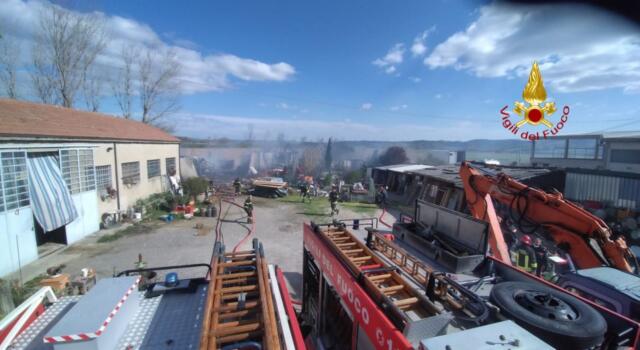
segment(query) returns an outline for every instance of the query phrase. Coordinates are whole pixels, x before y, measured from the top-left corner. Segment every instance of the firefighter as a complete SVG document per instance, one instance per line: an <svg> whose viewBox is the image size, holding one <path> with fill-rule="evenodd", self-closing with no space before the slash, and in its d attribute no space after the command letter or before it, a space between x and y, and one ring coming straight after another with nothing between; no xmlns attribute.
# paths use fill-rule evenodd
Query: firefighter
<svg viewBox="0 0 640 350"><path fill-rule="evenodd" d="M301 185L300 190L300 194L302 198L302 202L304 203L305 199L309 199L310 202L310 195L309 183L305 182Z"/></svg>
<svg viewBox="0 0 640 350"><path fill-rule="evenodd" d="M515 248L515 255L516 265L522 269L528 272L533 272L537 270L537 263L536 254L532 246L532 238L528 235L522 235L519 242Z"/></svg>
<svg viewBox="0 0 640 350"><path fill-rule="evenodd" d="M377 194L376 195L376 201L381 207L385 207L386 205L387 196L387 192L384 186L380 186Z"/></svg>
<svg viewBox="0 0 640 350"><path fill-rule="evenodd" d="M246 199L244 203L244 209L247 214L248 217L247 220L248 223L253 223L253 208L252 197L250 194Z"/></svg>
<svg viewBox="0 0 640 350"><path fill-rule="evenodd" d="M339 195L337 190L337 186L333 185L332 188L331 192L329 194L329 199L331 207L331 216L337 215L339 214L339 210L337 204L339 197Z"/></svg>
<svg viewBox="0 0 640 350"><path fill-rule="evenodd" d="M537 276L541 276L541 274L546 268L548 255L548 250L542 245L542 241L539 237L535 237L533 245L533 249L536 255L536 260L537 264L536 273Z"/></svg>
<svg viewBox="0 0 640 350"><path fill-rule="evenodd" d="M235 189L235 193L236 195L240 195L241 191L241 182L239 177L238 177L234 180L233 185Z"/></svg>

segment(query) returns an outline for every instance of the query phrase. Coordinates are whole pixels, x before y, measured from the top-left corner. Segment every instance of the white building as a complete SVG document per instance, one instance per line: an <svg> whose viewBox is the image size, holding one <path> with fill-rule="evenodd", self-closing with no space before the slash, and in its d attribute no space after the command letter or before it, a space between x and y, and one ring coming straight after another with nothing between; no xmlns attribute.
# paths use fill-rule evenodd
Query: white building
<svg viewBox="0 0 640 350"><path fill-rule="evenodd" d="M37 259L39 254L55 244L71 244L98 230L103 215L123 211L134 205L137 200L168 189L167 174L175 170L179 175L179 140L159 129L139 122L100 114L47 105L12 100L0 99L0 277L16 271L19 267Z"/></svg>

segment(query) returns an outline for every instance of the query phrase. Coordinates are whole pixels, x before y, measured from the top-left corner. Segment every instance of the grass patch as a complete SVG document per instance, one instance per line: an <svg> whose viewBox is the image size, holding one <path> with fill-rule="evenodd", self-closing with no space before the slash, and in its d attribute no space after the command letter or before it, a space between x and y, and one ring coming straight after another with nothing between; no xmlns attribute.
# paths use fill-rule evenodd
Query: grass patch
<svg viewBox="0 0 640 350"><path fill-rule="evenodd" d="M302 212L300 214L311 216L330 216L330 204L327 197L312 197L310 201L305 199L304 204L299 196L289 196L276 199L281 202L297 204L302 208ZM377 207L375 204L355 202L338 202L338 208L344 208L359 214L371 216L375 214Z"/></svg>
<svg viewBox="0 0 640 350"><path fill-rule="evenodd" d="M97 241L99 243L103 243L112 242L117 240L126 236L133 235L149 233L157 226L153 225L144 223L136 223L123 229L117 231L112 234L104 235L100 237Z"/></svg>
<svg viewBox="0 0 640 350"><path fill-rule="evenodd" d="M324 197L312 197L310 200L308 199L303 202L300 196L292 195L290 196L282 197L277 199L278 201L286 203L292 203L297 205L303 210L297 214L301 214L309 216L330 216L330 205L328 199Z"/></svg>
<svg viewBox="0 0 640 350"><path fill-rule="evenodd" d="M345 203L340 203L340 205L356 213L361 214L373 216L375 214L378 207L377 205L369 203L351 202L343 202Z"/></svg>

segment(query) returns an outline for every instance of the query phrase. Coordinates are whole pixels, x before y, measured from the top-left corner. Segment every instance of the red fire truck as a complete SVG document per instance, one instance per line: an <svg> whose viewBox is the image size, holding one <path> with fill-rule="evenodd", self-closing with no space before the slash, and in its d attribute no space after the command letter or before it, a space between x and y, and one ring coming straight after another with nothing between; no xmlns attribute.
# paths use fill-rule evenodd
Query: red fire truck
<svg viewBox="0 0 640 350"><path fill-rule="evenodd" d="M587 300L574 296L555 286L487 256L487 224L461 213L427 203L418 203L413 223L396 225L392 232L378 231L375 219L345 220L319 225L312 223L304 224L304 251L302 312L299 318L307 347L311 349L371 349L390 350L413 349L566 349L619 349L636 348L640 336L638 324Z"/></svg>

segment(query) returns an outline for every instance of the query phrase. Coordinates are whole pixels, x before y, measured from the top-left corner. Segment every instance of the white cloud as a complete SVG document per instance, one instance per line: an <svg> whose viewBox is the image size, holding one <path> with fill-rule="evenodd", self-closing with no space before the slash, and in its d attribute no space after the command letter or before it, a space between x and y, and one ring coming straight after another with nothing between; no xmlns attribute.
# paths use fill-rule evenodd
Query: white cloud
<svg viewBox="0 0 640 350"><path fill-rule="evenodd" d="M404 110L408 108L408 105L406 104L401 104L403 105L398 105L390 107L390 110L393 111L397 111Z"/></svg>
<svg viewBox="0 0 640 350"><path fill-rule="evenodd" d="M563 92L594 90L613 88L622 88L626 91L640 91L640 32L637 27L618 17L593 8L575 4L565 5L525 6L518 5L491 4L480 9L478 19L469 25L466 30L455 33L438 46L425 58L424 63L432 69L448 67L469 71L479 77L523 77L528 75L533 60L538 60L545 83Z"/></svg>
<svg viewBox="0 0 640 350"><path fill-rule="evenodd" d="M435 27L431 27L431 28L418 35L414 40L412 45L410 49L414 57L418 57L424 55L427 51L426 39L428 38L429 34L435 30Z"/></svg>
<svg viewBox="0 0 640 350"><path fill-rule="evenodd" d="M233 80L252 81L285 81L291 79L296 72L293 66L285 62L267 63L251 58L245 58L226 53L205 54L197 50L197 45L183 38L175 39L170 35L164 35L169 41L164 41L150 26L132 19L97 12L92 14L105 23L107 45L104 52L95 60L103 79L113 76L114 69L122 65L120 57L123 49L132 50L149 49L159 56L173 51L182 67L179 79L183 93L191 93L223 90L232 87ZM2 0L0 4L0 29L3 35L11 36L22 42L23 51L32 48L33 39L39 24L39 15L47 4L36 0ZM29 55L24 55L24 63L30 63Z"/></svg>
<svg viewBox="0 0 640 350"><path fill-rule="evenodd" d="M423 80L419 77L409 77L409 81L410 80L415 83L418 83L422 81Z"/></svg>
<svg viewBox="0 0 640 350"><path fill-rule="evenodd" d="M395 73L397 65L403 62L404 58L405 48L403 43L397 43L390 49L384 57L376 59L371 63L373 64L383 69L384 69L385 73L390 74Z"/></svg>
<svg viewBox="0 0 640 350"><path fill-rule="evenodd" d="M360 109L363 110L368 111L366 110L371 110L373 108L373 104L368 102L362 104Z"/></svg>
<svg viewBox="0 0 640 350"><path fill-rule="evenodd" d="M290 108L291 106L290 107L287 103L281 102L277 104L276 107L280 109L286 110Z"/></svg>
<svg viewBox="0 0 640 350"><path fill-rule="evenodd" d="M435 93L434 98L438 99L442 99L443 97L443 95L439 93L437 94L436 95Z"/></svg>

